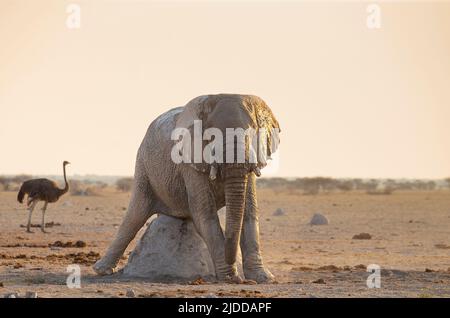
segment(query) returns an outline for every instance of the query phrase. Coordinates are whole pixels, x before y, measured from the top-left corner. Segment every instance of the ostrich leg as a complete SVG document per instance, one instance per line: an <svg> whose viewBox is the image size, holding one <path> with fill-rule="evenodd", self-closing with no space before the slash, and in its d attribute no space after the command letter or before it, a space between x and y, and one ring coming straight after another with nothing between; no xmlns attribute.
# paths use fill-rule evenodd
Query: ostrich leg
<svg viewBox="0 0 450 318"><path fill-rule="evenodd" d="M29 213L27 227L27 232L30 233L34 233L30 230L31 224L31 219L32 213L37 203L37 201L33 201L29 207Z"/></svg>
<svg viewBox="0 0 450 318"><path fill-rule="evenodd" d="M45 231L45 214L48 203L46 200L42 209L42 214L41 231L44 233L49 233Z"/></svg>

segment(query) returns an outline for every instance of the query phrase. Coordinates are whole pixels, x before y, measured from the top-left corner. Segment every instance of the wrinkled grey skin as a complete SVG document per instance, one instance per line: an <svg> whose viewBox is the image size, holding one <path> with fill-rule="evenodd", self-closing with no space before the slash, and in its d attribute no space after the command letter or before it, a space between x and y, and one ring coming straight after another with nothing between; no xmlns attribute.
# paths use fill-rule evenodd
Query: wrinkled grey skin
<svg viewBox="0 0 450 318"><path fill-rule="evenodd" d="M205 241L214 263L217 279L224 281L242 282L236 271L236 255L239 243L242 253L244 274L245 278L261 282L273 281L273 276L263 263L260 250L257 200L255 184L255 172L256 164L219 164L217 177L213 180L209 177L211 166L205 163L197 164L175 164L171 158L171 152L175 142L171 138L172 131L177 127L192 129L193 120L202 120L203 128L214 127L221 129L225 137L225 128L279 128L278 123L267 105L258 96L221 94L201 96L194 99L185 106L172 109L158 117L150 126L138 151L135 169L135 183L131 200L127 212L115 238L103 258L94 265L94 270L101 275L111 274L130 242L152 214L159 213L180 218L191 218L197 231ZM223 206L227 206L225 232L221 229L217 212ZM261 168L266 164L258 164Z"/></svg>

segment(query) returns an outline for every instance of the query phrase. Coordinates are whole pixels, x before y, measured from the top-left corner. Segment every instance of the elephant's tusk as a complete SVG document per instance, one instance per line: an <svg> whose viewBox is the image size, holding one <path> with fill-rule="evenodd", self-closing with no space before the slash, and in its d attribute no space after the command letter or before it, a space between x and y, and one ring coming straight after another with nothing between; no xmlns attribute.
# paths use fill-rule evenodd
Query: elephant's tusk
<svg viewBox="0 0 450 318"><path fill-rule="evenodd" d="M217 171L217 167L214 165L212 165L210 170L210 174L209 176L210 180L214 180L216 179Z"/></svg>

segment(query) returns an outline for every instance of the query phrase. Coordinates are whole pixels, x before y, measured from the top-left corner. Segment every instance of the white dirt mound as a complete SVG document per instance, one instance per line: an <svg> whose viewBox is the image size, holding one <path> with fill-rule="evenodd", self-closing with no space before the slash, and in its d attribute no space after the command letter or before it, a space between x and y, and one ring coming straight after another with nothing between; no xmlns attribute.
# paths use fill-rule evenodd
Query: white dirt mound
<svg viewBox="0 0 450 318"><path fill-rule="evenodd" d="M149 225L135 249L130 256L127 264L122 271L125 276L140 277L156 281L173 280L188 280L195 279L199 277L208 278L215 277L214 267L206 245L195 229L192 221L179 219L163 215L160 215Z"/></svg>

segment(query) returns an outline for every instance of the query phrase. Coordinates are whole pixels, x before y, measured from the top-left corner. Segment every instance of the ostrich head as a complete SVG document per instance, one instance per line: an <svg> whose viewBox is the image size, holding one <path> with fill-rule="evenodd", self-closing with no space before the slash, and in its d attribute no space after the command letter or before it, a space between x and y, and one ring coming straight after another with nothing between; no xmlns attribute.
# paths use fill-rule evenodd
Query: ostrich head
<svg viewBox="0 0 450 318"><path fill-rule="evenodd" d="M64 161L63 164L65 166L71 163L67 161Z"/></svg>

